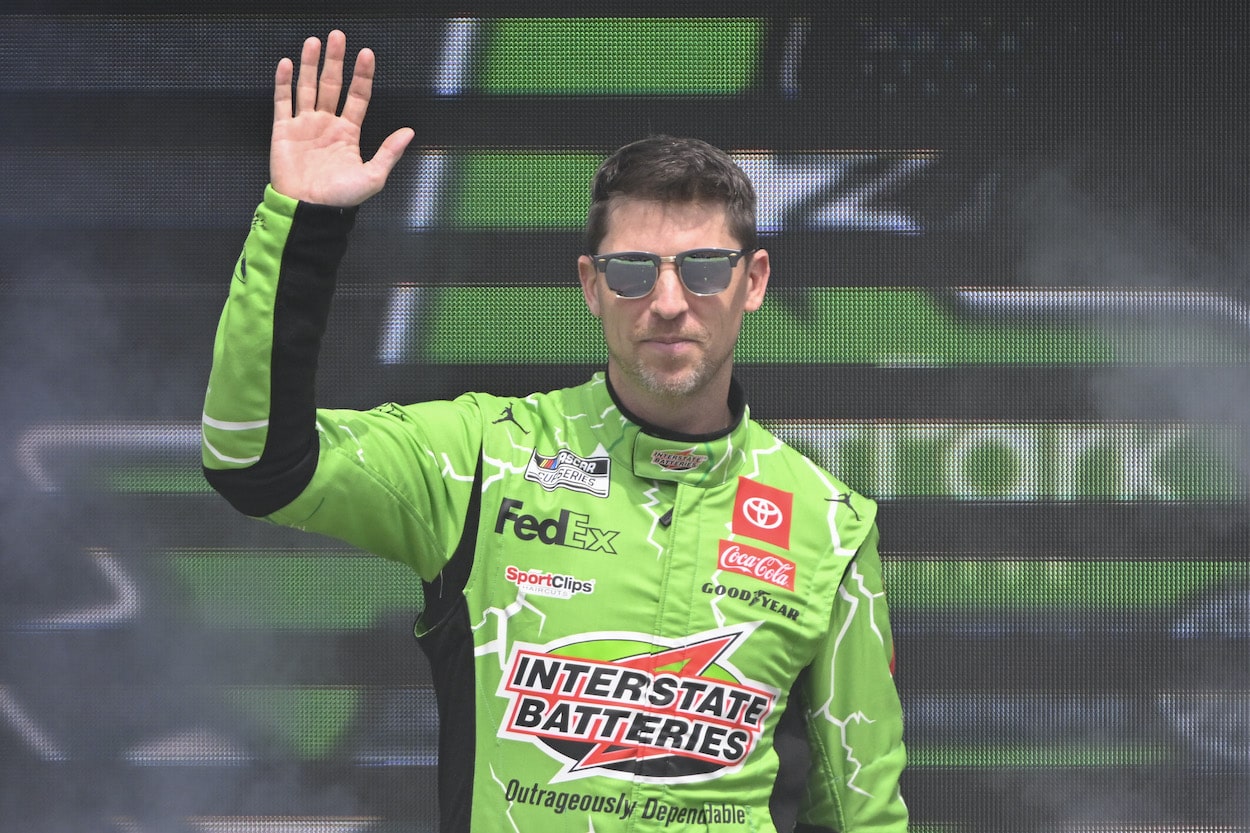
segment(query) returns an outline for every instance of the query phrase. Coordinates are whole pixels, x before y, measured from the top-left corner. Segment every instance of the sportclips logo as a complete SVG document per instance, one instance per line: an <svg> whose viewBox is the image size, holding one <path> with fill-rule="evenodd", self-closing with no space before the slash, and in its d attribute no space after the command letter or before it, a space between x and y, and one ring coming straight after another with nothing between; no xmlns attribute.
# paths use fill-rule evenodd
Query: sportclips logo
<svg viewBox="0 0 1250 833"><path fill-rule="evenodd" d="M664 640L633 632L588 633L542 646L517 642L496 693L510 701L499 736L534 744L564 766L553 782L598 775L660 783L707 781L740 766L754 748L779 695L775 688L744 678L728 660L739 643L745 642L758 622L698 634L684 640Z"/></svg>
<svg viewBox="0 0 1250 833"><path fill-rule="evenodd" d="M567 599L578 593L593 593L595 583L593 579L583 580L571 575L549 573L545 571L527 571L511 565L505 569L505 579L527 592Z"/></svg>
<svg viewBox="0 0 1250 833"><path fill-rule="evenodd" d="M554 456L543 455L534 450L525 470L524 478L537 483L548 491L563 488L604 498L609 494L610 478L610 457L583 458L566 449L561 449Z"/></svg>

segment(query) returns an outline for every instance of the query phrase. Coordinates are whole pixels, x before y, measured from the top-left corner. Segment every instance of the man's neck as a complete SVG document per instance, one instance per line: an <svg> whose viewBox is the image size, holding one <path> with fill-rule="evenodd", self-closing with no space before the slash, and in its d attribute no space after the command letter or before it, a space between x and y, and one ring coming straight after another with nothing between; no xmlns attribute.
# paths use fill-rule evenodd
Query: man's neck
<svg viewBox="0 0 1250 833"><path fill-rule="evenodd" d="M733 427L736 417L729 403L730 377L716 381L697 394L666 396L643 390L625 381L609 366L608 376L613 392L621 405L641 424L676 434L701 436L723 434Z"/></svg>

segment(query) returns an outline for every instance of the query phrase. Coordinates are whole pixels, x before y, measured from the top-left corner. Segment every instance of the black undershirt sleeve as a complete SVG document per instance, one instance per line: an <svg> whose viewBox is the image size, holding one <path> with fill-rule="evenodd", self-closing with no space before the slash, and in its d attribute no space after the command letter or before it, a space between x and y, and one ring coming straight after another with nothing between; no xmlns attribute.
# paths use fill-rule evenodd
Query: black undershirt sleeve
<svg viewBox="0 0 1250 833"><path fill-rule="evenodd" d="M332 207L299 202L282 255L274 306L269 425L264 449L257 463L244 469L204 470L207 481L240 512L257 517L270 514L294 500L310 482L317 466L318 440L315 425L315 384L319 353L328 318L339 264L346 251L349 233L353 225L357 209Z"/></svg>

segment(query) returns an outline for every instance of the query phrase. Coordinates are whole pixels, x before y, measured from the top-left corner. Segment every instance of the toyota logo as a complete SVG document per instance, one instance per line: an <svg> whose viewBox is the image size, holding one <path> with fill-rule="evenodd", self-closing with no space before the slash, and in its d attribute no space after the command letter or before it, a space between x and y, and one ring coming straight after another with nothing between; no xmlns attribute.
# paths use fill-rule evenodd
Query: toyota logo
<svg viewBox="0 0 1250 833"><path fill-rule="evenodd" d="M773 502L763 497L753 496L742 503L743 516L752 524L762 529L775 529L783 523L783 514L780 508Z"/></svg>

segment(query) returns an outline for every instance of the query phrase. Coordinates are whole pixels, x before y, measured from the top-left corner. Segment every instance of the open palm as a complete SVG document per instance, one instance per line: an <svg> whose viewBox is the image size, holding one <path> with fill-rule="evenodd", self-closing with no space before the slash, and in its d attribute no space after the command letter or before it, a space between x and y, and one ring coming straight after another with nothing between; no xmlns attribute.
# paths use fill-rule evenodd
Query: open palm
<svg viewBox="0 0 1250 833"><path fill-rule="evenodd" d="M315 38L306 39L301 53L299 79L292 96L293 63L285 58L280 61L275 74L274 115L270 154L270 183L280 193L299 200L345 207L357 205L381 190L395 165L414 134L410 128L402 128L389 135L371 160L363 160L360 147L361 128L371 95L375 61L372 51L365 49L358 53L341 115L337 109L342 90L346 36L336 29L327 37L325 63L319 77L317 71L321 42Z"/></svg>

